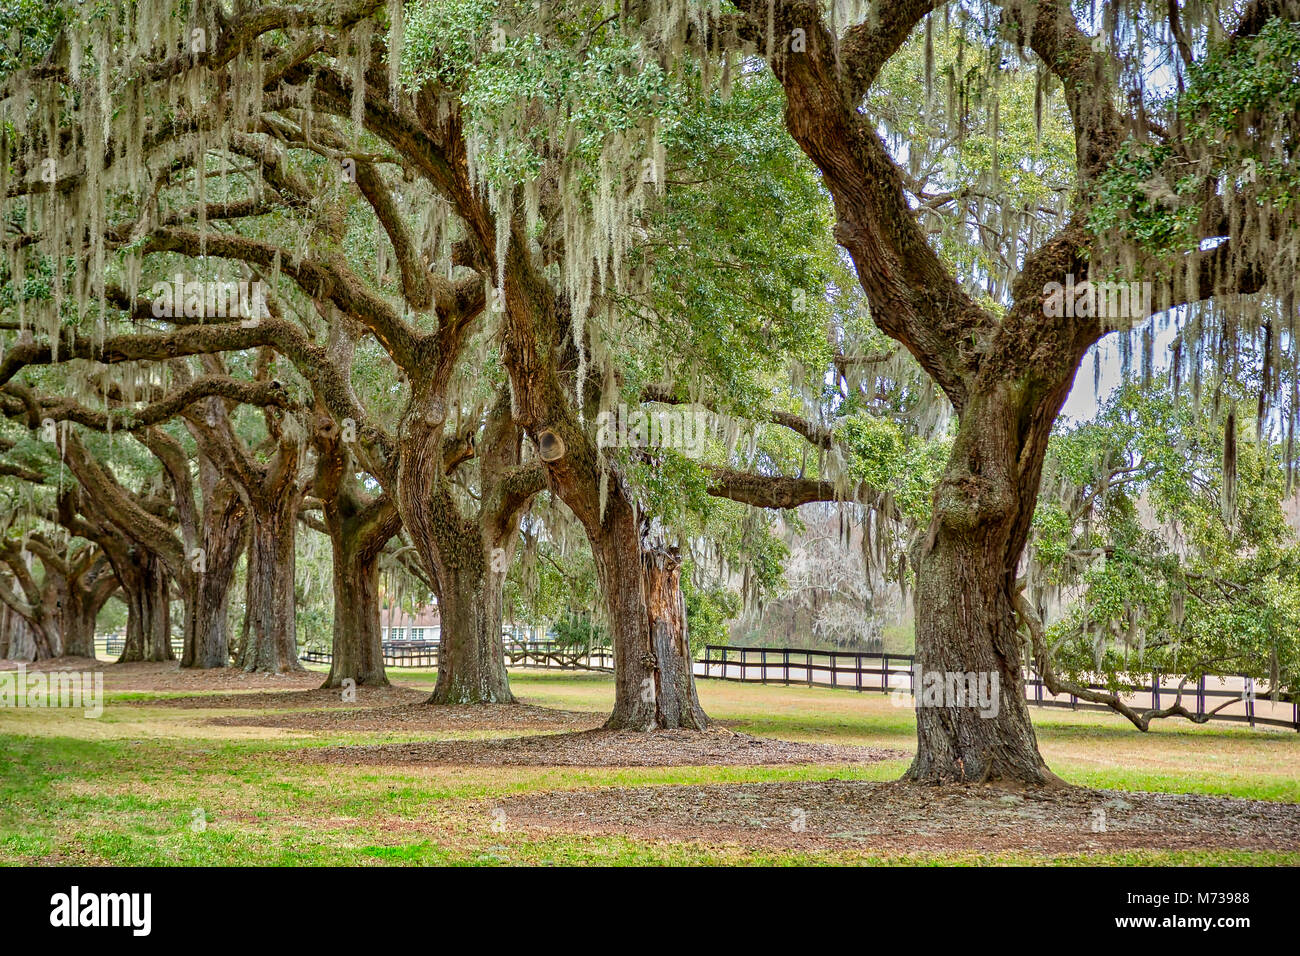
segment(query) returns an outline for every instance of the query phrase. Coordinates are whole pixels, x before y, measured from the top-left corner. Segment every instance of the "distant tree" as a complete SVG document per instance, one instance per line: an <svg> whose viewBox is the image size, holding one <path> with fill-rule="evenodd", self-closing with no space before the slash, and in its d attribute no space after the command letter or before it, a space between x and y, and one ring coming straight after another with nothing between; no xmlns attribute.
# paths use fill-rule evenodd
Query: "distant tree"
<svg viewBox="0 0 1300 956"><path fill-rule="evenodd" d="M1145 731L1152 719L1175 715L1197 720L1180 697L1164 708L1140 712L1122 702L1120 694L1143 686L1153 671L1191 683L1208 674L1245 674L1272 691L1297 687L1300 671L1300 539L1287 523L1283 505L1290 494L1282 447L1250 423L1254 403L1216 389L1201 396L1201 404L1226 404L1225 429L1187 390L1175 399L1168 387L1128 385L1114 396L1095 421L1074 428L1053 439L1031 546L1025 614L1033 632L1036 658L1050 689L1110 705ZM1040 609L1053 596L1061 609L1044 628ZM1093 673L1109 686L1101 693L1084 687Z"/></svg>

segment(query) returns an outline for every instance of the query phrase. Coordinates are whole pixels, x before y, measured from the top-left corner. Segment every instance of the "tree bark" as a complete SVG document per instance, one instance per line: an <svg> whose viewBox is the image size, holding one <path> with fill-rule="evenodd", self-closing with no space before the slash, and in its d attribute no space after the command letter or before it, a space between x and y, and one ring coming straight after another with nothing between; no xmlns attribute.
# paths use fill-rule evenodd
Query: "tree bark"
<svg viewBox="0 0 1300 956"><path fill-rule="evenodd" d="M119 578L127 595L128 615L124 648L117 662L160 661L176 660L171 644L170 600L170 578L161 560L155 555L143 549L133 549L131 567L125 573L119 568Z"/></svg>
<svg viewBox="0 0 1300 956"><path fill-rule="evenodd" d="M605 728L648 731L659 729L705 729L709 722L697 698L688 636L684 597L680 589L680 559L666 550L643 549L633 507L624 497L611 491L607 503L609 522L595 535L589 534L612 625L614 650L615 704Z"/></svg>
<svg viewBox="0 0 1300 956"><path fill-rule="evenodd" d="M0 623L4 629L0 636L0 659L28 662L38 660L38 649L32 635L32 631L27 619L8 605L0 605Z"/></svg>
<svg viewBox="0 0 1300 956"><path fill-rule="evenodd" d="M103 601L96 602L93 596L74 585L67 588L61 595L63 656L94 657L94 637L96 618Z"/></svg>
<svg viewBox="0 0 1300 956"><path fill-rule="evenodd" d="M9 623L9 638L8 645L5 655L6 659L23 662L30 662L38 660L38 650L30 628L26 620L18 614L11 612Z"/></svg>
<svg viewBox="0 0 1300 956"><path fill-rule="evenodd" d="M519 435L509 415L509 400L499 400L489 420L478 452L482 504L472 518L463 515L451 492L448 471L455 468L455 456L444 451L445 378L432 374L413 384L412 396L403 417L394 501L429 578L435 583L440 611L440 637L438 677L430 704L514 703L505 666L501 632L503 563L492 560L499 547L499 556L508 556L521 502L504 492L505 471L517 458Z"/></svg>
<svg viewBox="0 0 1300 956"><path fill-rule="evenodd" d="M334 604L333 647L331 668L323 688L342 688L344 680L351 679L359 686L389 686L384 664L380 621L378 552L362 548L356 533L347 533L342 528L336 533L331 522L331 535L333 546L333 588Z"/></svg>
<svg viewBox="0 0 1300 956"><path fill-rule="evenodd" d="M64 656L95 658L94 640L97 618L100 611L120 585L110 561L102 548L83 549L76 557L69 555L66 564L69 574L57 582L60 586L59 599L62 605L61 628Z"/></svg>
<svg viewBox="0 0 1300 956"><path fill-rule="evenodd" d="M1018 632L1014 606L1016 572L1032 515L1052 414L1028 415L1020 391L1004 385L973 395L963 413L946 472L936 492L930 533L919 557L916 593L916 708L918 751L906 778L919 783L1006 783L1037 786L1058 783L1039 753L1023 687L1024 642ZM925 682L933 679L938 687L971 686L969 676L995 690L995 707L986 707L969 696L925 693ZM1024 421L1041 423L1021 431ZM1059 395L1068 393L1068 380Z"/></svg>
<svg viewBox="0 0 1300 956"><path fill-rule="evenodd" d="M247 638L243 643L239 665L247 672L282 673L305 670L299 661L296 642L295 597L295 537L298 494L287 494L277 501L266 502L266 510L253 510L249 537L246 616Z"/></svg>
<svg viewBox="0 0 1300 956"><path fill-rule="evenodd" d="M357 685L387 686L379 608L379 558L385 545L401 528L396 508L388 496L369 497L356 477L358 468L353 449L343 439L339 428L321 402L316 409L316 427L313 438L317 454L313 490L322 503L325 528L331 541L334 612L331 667L323 688L339 688L349 679ZM334 326L330 349L338 368L350 370L357 332L350 327Z"/></svg>
<svg viewBox="0 0 1300 956"><path fill-rule="evenodd" d="M439 598L441 629L438 676L430 704L514 703L505 664L502 637L502 593L500 585L489 571L491 558L476 547L463 546L455 556L449 556L443 548L444 573ZM446 566L454 562L454 569Z"/></svg>
<svg viewBox="0 0 1300 956"><path fill-rule="evenodd" d="M229 630L229 597L239 555L243 547L248 513L240 497L230 489L218 489L209 499L203 527L202 562L199 568L192 568L192 591L181 666L205 669L226 667L230 661Z"/></svg>

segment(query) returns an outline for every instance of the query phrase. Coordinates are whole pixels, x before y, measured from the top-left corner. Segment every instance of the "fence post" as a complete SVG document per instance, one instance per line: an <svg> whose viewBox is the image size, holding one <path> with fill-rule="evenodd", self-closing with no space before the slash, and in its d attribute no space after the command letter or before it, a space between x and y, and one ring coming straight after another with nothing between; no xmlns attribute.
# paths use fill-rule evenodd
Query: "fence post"
<svg viewBox="0 0 1300 956"><path fill-rule="evenodd" d="M811 651L806 651L806 673L807 683L809 687L813 687L812 666L812 655Z"/></svg>
<svg viewBox="0 0 1300 956"><path fill-rule="evenodd" d="M837 687L837 652L831 651L828 655L831 677L831 687Z"/></svg>
<svg viewBox="0 0 1300 956"><path fill-rule="evenodd" d="M1157 710L1160 708L1160 689L1159 674L1153 671L1152 678L1152 709Z"/></svg>
<svg viewBox="0 0 1300 956"><path fill-rule="evenodd" d="M767 650L765 647L760 649L761 683L766 684L767 682Z"/></svg>
<svg viewBox="0 0 1300 956"><path fill-rule="evenodd" d="M889 693L890 662L888 654L882 654L882 692Z"/></svg>
<svg viewBox="0 0 1300 956"><path fill-rule="evenodd" d="M783 683L788 686L790 682L789 663L789 649L788 646L783 649Z"/></svg>

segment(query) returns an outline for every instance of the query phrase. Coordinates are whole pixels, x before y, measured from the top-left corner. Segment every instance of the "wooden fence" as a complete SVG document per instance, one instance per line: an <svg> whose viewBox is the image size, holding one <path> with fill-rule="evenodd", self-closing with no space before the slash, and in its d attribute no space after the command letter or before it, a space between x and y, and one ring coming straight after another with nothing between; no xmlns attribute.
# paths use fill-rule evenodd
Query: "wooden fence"
<svg viewBox="0 0 1300 956"><path fill-rule="evenodd" d="M614 659L609 651L601 649L577 649L551 641L530 641L526 642L505 642L504 649L506 661L511 666L553 669L576 669L612 671ZM423 641L398 641L383 644L385 667L410 667L437 668L439 643ZM332 663L332 651L307 648L300 653L300 661L327 664Z"/></svg>
<svg viewBox="0 0 1300 956"><path fill-rule="evenodd" d="M865 691L913 693L915 680L914 656L844 651L811 651L802 649L706 645L703 658L696 661L696 675L704 678L851 689ZM1230 699L1240 703L1234 711L1222 710L1209 716L1210 720L1285 727L1300 731L1300 703L1293 694L1282 693L1276 701L1270 696L1254 693L1253 680L1243 675L1202 676L1195 686L1184 689L1184 703L1199 717ZM1075 695L1051 695L1035 672L1028 670L1025 675L1025 698L1035 706L1111 711L1107 705L1078 700ZM1140 709L1160 707L1173 702L1177 693L1177 680L1152 673L1151 683L1124 697ZM1090 689L1107 690L1102 684L1089 684ZM1224 686L1240 682L1240 688Z"/></svg>
<svg viewBox="0 0 1300 956"><path fill-rule="evenodd" d="M106 657L118 657L124 649L125 639L124 634L110 634L95 637L96 654L102 653ZM183 638L173 637L171 642L173 652L178 659L182 656L184 648Z"/></svg>
<svg viewBox="0 0 1300 956"><path fill-rule="evenodd" d="M705 645L703 657L695 661L695 674L701 678L886 692L913 693L915 657L907 655L846 651L819 651L784 648ZM1184 689L1184 703L1200 717L1232 698L1239 704L1212 714L1210 720L1292 728L1300 732L1300 703L1294 694L1281 694L1278 699L1253 693L1253 682L1240 674L1201 678L1194 687ZM509 666L551 669L613 671L613 657L608 649L575 648L552 641L505 642L504 653ZM384 662L387 667L437 668L439 642L400 641L384 643ZM1035 672L1028 670L1025 676L1026 699L1035 706L1110 711L1106 705L1083 701L1072 695L1051 695ZM1124 696L1138 709L1157 709L1175 699L1178 682L1152 673L1150 684ZM333 656L329 650L306 648L299 654L302 662L330 664ZM120 654L125 639L119 634L96 639L106 656ZM179 658L183 646L174 640L173 647ZM1089 684L1090 689L1106 690L1102 684Z"/></svg>

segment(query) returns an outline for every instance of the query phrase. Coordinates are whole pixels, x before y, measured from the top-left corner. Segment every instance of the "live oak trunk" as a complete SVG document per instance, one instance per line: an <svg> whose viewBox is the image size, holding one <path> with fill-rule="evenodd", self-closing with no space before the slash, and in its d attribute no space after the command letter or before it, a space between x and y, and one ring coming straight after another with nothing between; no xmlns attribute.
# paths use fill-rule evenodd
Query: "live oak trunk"
<svg viewBox="0 0 1300 956"><path fill-rule="evenodd" d="M1023 692L1024 641L1018 633L1013 601L1018 565L1032 515L1052 415L1041 404L1028 410L1014 388L1000 385L972 398L964 412L945 474L937 490L929 536L920 553L916 589L916 710L918 751L906 777L912 781L933 784L978 782L1033 786L1059 783L1041 758ZM994 690L993 704L946 691L982 686ZM929 695L923 691L928 680L945 691ZM1052 394L1045 402L1058 405L1060 399Z"/></svg>
<svg viewBox="0 0 1300 956"><path fill-rule="evenodd" d="M36 660L43 660L63 655L62 608L61 592L56 590L47 583L40 596L39 604L32 609L33 613L27 620L27 630L34 644Z"/></svg>
<svg viewBox="0 0 1300 956"><path fill-rule="evenodd" d="M388 496L371 497L356 479L357 467L352 450L342 439L341 431L323 407L319 407L313 440L317 452L313 491L322 503L325 528L331 542L334 613L331 667L323 688L340 688L350 681L355 685L386 686L388 682L384 665L379 605L379 559L385 545L401 528L397 510ZM333 340L341 364L349 369L355 338L339 336Z"/></svg>
<svg viewBox="0 0 1300 956"><path fill-rule="evenodd" d="M646 731L661 729L705 729L709 723L696 694L683 595L680 588L680 559L664 550L643 550L633 508L620 496L609 496L610 523L591 539L601 586L606 595L614 639L615 704L605 727L611 729Z"/></svg>
<svg viewBox="0 0 1300 956"><path fill-rule="evenodd" d="M30 627L25 620L16 615L12 627L8 657L12 660L28 662L38 660L38 649Z"/></svg>
<svg viewBox="0 0 1300 956"><path fill-rule="evenodd" d="M355 533L335 532L331 526L333 542L333 578L334 616L331 669L323 687L340 688L345 680L353 680L356 685L385 686L389 684L385 671L380 621L378 552L361 547Z"/></svg>
<svg viewBox="0 0 1300 956"><path fill-rule="evenodd" d="M918 752L907 777L925 783L1000 781L1034 787L1055 781L1040 757L1022 691L1023 650L1011 597L1032 518L1047 440L1082 355L1099 334L1097 322L1049 318L1042 304L1047 283L1087 272L1087 235L1075 221L1027 255L1012 287L1010 308L995 315L974 300L934 250L906 194L902 172L859 105L884 66L928 8L920 4L856 31L844 51L812 5L735 0L754 31L801 29L808 42L798 51L779 43L766 58L786 93L785 126L820 171L835 208L835 238L851 256L877 328L905 346L951 401L961 423L946 471L937 489L929 532L916 555L916 662L923 674L983 677L987 689L998 678L998 708L967 707L958 695L917 699ZM1033 46L1054 71L1068 73L1072 115L1099 118L1086 146L1077 138L1079 165L1096 164L1118 143L1121 131L1087 45L1075 41L1071 20L1043 7L1028 34Z"/></svg>
<svg viewBox="0 0 1300 956"><path fill-rule="evenodd" d="M441 556L443 564L439 597L440 631L438 678L430 702L437 704L491 703L513 703L515 699L510 689L504 658L502 635L503 602L500 582L492 580L490 558L475 542L464 542L453 556L444 545Z"/></svg>
<svg viewBox="0 0 1300 956"><path fill-rule="evenodd" d="M295 570L295 523L297 495L286 495L283 499L264 503L264 507L253 511L249 533L245 637L238 666L247 672L282 673L303 670L297 653L294 586Z"/></svg>
<svg viewBox="0 0 1300 956"><path fill-rule="evenodd" d="M0 659L28 662L37 660L37 649L26 620L6 604L0 610L3 617L3 634L0 638Z"/></svg>
<svg viewBox="0 0 1300 956"><path fill-rule="evenodd" d="M240 497L231 490L221 490L215 494L206 510L200 556L192 562L184 652L180 666L201 669L226 667L230 661L229 630L229 600L237 562L243 546L248 513Z"/></svg>
<svg viewBox="0 0 1300 956"><path fill-rule="evenodd" d="M132 553L125 579L119 569L119 577L127 596L128 614L124 647L118 662L153 661L168 661L176 659L171 644L170 595L170 578L160 559L151 553L140 549Z"/></svg>
<svg viewBox="0 0 1300 956"><path fill-rule="evenodd" d="M95 654L94 643L95 624L98 613L104 602L88 591L74 586L66 589L61 596L61 607L62 655L93 658Z"/></svg>
<svg viewBox="0 0 1300 956"><path fill-rule="evenodd" d="M1014 574L984 541L942 532L918 570L916 600L916 666L919 672L916 693L918 753L907 775L912 781L932 783L1013 781L1041 783L1051 778L1039 753L1024 697L1022 672L1023 644L1015 630L1011 601ZM943 688L958 682L964 688L986 686L993 689L993 707L981 708L978 699L945 699L939 702L926 701L923 686L927 674Z"/></svg>
<svg viewBox="0 0 1300 956"><path fill-rule="evenodd" d="M416 381L402 423L395 501L404 525L430 579L435 583L440 613L440 636L437 680L430 704L514 703L503 655L501 586L504 568L494 569L493 554L507 539L501 516L489 512L496 495L494 465L481 463L482 505L473 517L464 515L449 489L448 461L443 452L446 401L436 374ZM479 454L483 462L494 461L502 449L500 433L489 422Z"/></svg>
<svg viewBox="0 0 1300 956"><path fill-rule="evenodd" d="M505 288L507 308L506 353L520 421L526 423L540 450L544 441L560 453L547 458L547 484L582 523L594 556L600 588L604 596L614 651L615 702L605 728L642 731L673 728L704 729L709 724L696 695L677 569L643 551L641 519L618 474L601 465L600 452L575 416L555 366L543 357L555 355L568 336L556 342L549 338L558 327L558 306L552 289L531 269L529 256L517 242L511 242Z"/></svg>
<svg viewBox="0 0 1300 956"><path fill-rule="evenodd" d="M577 358L566 310L547 278L537 268L520 223L516 223L502 263L493 263L504 273L505 322L502 335L503 351L512 386L514 420L527 429L540 451L546 446L546 485L571 509L585 529L595 560L599 582L605 597L614 648L615 702L606 728L648 731L664 728L704 729L709 722L698 702L676 569L669 573L661 558L643 553L639 512L575 412L566 379ZM489 216L477 214L473 202L462 199L462 210L486 251L498 246Z"/></svg>

